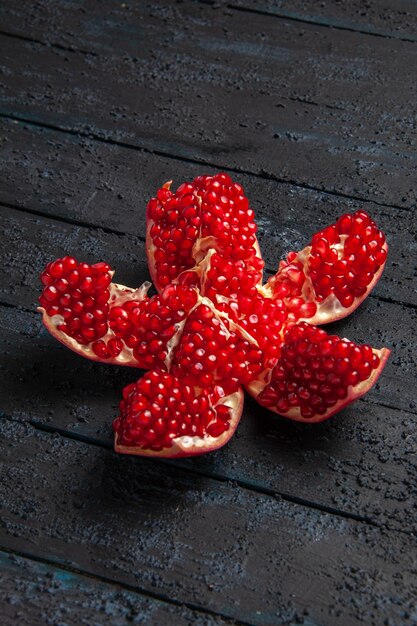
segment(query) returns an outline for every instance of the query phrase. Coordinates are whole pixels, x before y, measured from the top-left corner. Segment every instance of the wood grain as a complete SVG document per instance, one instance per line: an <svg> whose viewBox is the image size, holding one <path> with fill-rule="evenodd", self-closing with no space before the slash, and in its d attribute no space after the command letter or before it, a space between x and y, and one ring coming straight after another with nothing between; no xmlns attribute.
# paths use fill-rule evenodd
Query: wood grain
<svg viewBox="0 0 417 626"><path fill-rule="evenodd" d="M320 2L311 2L311 0L233 0L228 6L264 12L278 17L307 22L333 28L353 30L368 34L372 34L385 37L392 37L409 41L417 41L417 11L415 2L411 0L369 0L365 2L361 0L349 0L349 2L336 2L332 1Z"/></svg>
<svg viewBox="0 0 417 626"><path fill-rule="evenodd" d="M60 33L65 29L66 37L88 40L89 54L2 37L5 88L0 112L56 126L219 167L229 167L356 197L409 208L414 207L415 140L411 102L416 99L414 46L410 43L308 25L271 19L268 15L216 10L199 2L170 5L157 3L149 4L138 3L123 9L119 6L100 18L88 12L67 12L59 28L45 19L44 33L51 29L58 45L67 45Z"/></svg>
<svg viewBox="0 0 417 626"><path fill-rule="evenodd" d="M194 611L184 606L178 606L131 591L113 583L107 583L49 563L39 562L0 550L0 599L2 610L2 626L45 626L45 624L65 624L69 626L78 626L83 623L92 626L110 623L114 626L124 626L128 624L157 624L163 626L188 626L192 624L196 626L224 626L235 623L217 616Z"/></svg>
<svg viewBox="0 0 417 626"><path fill-rule="evenodd" d="M379 626L384 618L397 623L410 618L415 598L411 539L399 534L387 534L378 529L249 491L236 485L196 477L172 467L168 475L165 467L145 459L125 457L85 444L35 431L30 427L3 420L0 424L4 453L5 480L1 484L2 526L0 533L2 545L37 555L53 554L57 562L137 588L167 595L175 601L201 606L227 617L262 626L283 623L355 625L363 623Z"/></svg>

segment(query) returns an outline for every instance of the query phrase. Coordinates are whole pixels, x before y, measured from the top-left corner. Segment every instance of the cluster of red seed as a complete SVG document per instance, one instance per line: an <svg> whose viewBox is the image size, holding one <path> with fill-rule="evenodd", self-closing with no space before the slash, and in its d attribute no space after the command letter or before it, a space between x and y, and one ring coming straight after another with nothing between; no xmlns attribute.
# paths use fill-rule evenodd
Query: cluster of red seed
<svg viewBox="0 0 417 626"><path fill-rule="evenodd" d="M72 257L64 257L48 265L40 278L45 286L39 300L49 316L60 315L64 318L64 322L56 327L82 345L90 345L96 356L103 359L109 359L118 356L126 346L132 350L138 366L146 369L158 366L164 366L169 341L178 330L177 324L184 321L190 309L196 304L197 296L195 289L174 285L167 287L162 294L141 301L128 299L130 293L126 291L126 301L115 305L111 305L111 269L106 263L98 263L94 265L79 263Z"/></svg>
<svg viewBox="0 0 417 626"><path fill-rule="evenodd" d="M236 261L226 258L221 254L217 252L211 256L209 268L206 272L201 285L201 292L212 300L220 310L229 310L228 305L223 305L226 299L236 300L243 295L247 297L255 297L258 293L257 289L264 265L263 261L254 255L249 261L244 261L240 259ZM233 308L230 314L234 315Z"/></svg>
<svg viewBox="0 0 417 626"><path fill-rule="evenodd" d="M179 436L203 437L207 434L216 438L229 429L230 409L225 405L218 403L224 395L224 390L219 386L203 389L197 396L194 388L170 373L159 371L149 371L138 382L128 385L123 391L123 399L120 404L120 415L114 422L113 426L118 435L119 444L127 446L136 446L158 451L172 445L172 440Z"/></svg>
<svg viewBox="0 0 417 626"><path fill-rule="evenodd" d="M175 352L173 365L171 371L188 384L200 387L213 385L217 380L221 383L228 393L233 393L240 384L246 384L259 372L263 359L262 351L257 347L241 337L231 329L228 320L220 318L206 305L201 305L190 314L186 323L180 343Z"/></svg>
<svg viewBox="0 0 417 626"><path fill-rule="evenodd" d="M196 304L198 294L195 290L175 285L170 285L161 294L142 301L131 300L110 308L109 315L109 326L123 347L124 344L133 351L133 355L137 362L137 366L148 369L158 366L165 367L165 362L168 352L168 343L178 331L178 324L184 321L190 309ZM102 358L109 358L107 347L110 343L100 340L92 345L93 351Z"/></svg>
<svg viewBox="0 0 417 626"><path fill-rule="evenodd" d="M262 356L262 369L273 365L280 352L280 347L282 343L282 339L281 332L285 321L287 320L288 312L282 300L274 300L266 298L257 292L253 297L241 296L238 299L238 306L239 316L238 321L239 325L255 339L260 349Z"/></svg>
<svg viewBox="0 0 417 626"><path fill-rule="evenodd" d="M348 214L344 215L333 225L327 228L313 237L309 264L310 276L313 283L318 303L322 301L333 292L343 306L347 308L353 304L355 298L363 296L378 270L385 262L387 253L384 247L385 237L368 215L362 211L357 211L352 215ZM343 252L339 252L334 246L340 242L343 246Z"/></svg>
<svg viewBox="0 0 417 626"><path fill-rule="evenodd" d="M384 265L386 258L385 237L368 215L361 210L353 214L345 214L333 225L326 228L313 237L307 264L303 256L292 251L287 255L287 259L280 264L279 272L267 282L276 298L284 299L293 320L308 319L314 316L317 310L317 303L322 303L331 293L335 295L344 308L350 308L355 300L365 294L379 268ZM311 280L315 294L302 294L307 275Z"/></svg>
<svg viewBox="0 0 417 626"><path fill-rule="evenodd" d="M338 402L346 398L350 387L366 380L374 369L378 367L380 360L369 345L358 346L352 342L329 335L324 331L304 322L295 325L286 333L285 340L277 365L273 371L271 380L259 398L260 404L269 407L275 407L283 415L294 407L300 407L301 415L306 418L324 414Z"/></svg>
<svg viewBox="0 0 417 626"><path fill-rule="evenodd" d="M85 345L105 335L108 329L107 323L109 310L108 302L110 293L108 288L111 282L110 267L105 263L99 263L92 265L85 263L79 263L72 257L68 256L47 265L41 276L41 281L45 287L39 299L40 303L45 309L49 316L62 315L64 322L58 328L72 337L81 345Z"/></svg>
<svg viewBox="0 0 417 626"><path fill-rule="evenodd" d="M224 257L235 260L242 259L251 259L253 255L257 229L254 219L254 212L249 206L249 202L244 193L242 186L235 182L224 172L215 176L200 176L193 181L198 193L202 200L201 206L202 224L201 236L214 235L218 240L220 249Z"/></svg>
<svg viewBox="0 0 417 626"><path fill-rule="evenodd" d="M253 211L250 207L241 186L233 182L227 174L219 174L215 176L200 176L191 183L183 183L175 193L165 188L160 189L157 194L148 204L148 218L152 224L149 233L154 248L153 259L159 287L164 287L177 278L181 272L194 266L200 250L192 249L198 240L210 237L210 246L220 250L225 257L233 260L253 258L256 239L256 228ZM201 252L204 257L205 248ZM212 238L216 240L215 246Z"/></svg>
<svg viewBox="0 0 417 626"><path fill-rule="evenodd" d="M267 285L271 290L275 300L284 302L287 310L288 318L294 322L300 319L308 319L313 317L317 311L317 305L315 301L309 301L302 294L303 287L306 280L305 268L302 262L298 260L298 255L294 252L290 252L287 256L286 260L280 261L278 273L269 279Z"/></svg>

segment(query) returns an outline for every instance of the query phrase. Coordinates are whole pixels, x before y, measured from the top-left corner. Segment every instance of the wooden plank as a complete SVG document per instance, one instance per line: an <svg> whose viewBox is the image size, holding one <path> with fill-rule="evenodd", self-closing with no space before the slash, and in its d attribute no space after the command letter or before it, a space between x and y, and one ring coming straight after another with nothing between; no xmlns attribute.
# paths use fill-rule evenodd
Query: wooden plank
<svg viewBox="0 0 417 626"><path fill-rule="evenodd" d="M417 41L417 12L414 0L370 0L365 4L360 0L351 0L348 4L341 2L322 2L307 0L255 0L236 0L228 1L201 0L221 15L233 14L235 9L259 12L280 18L309 23L320 26L348 30L411 41ZM121 25L127 30L127 22L138 25L141 15L140 7L135 4L121 4L113 0L101 0L100 3L83 0L71 5L62 0L57 0L51 4L44 4L41 12L36 0L26 0L23 2L0 6L0 14L3 31L21 36L45 40L52 44L58 43L73 47L89 48L92 39L101 48L108 42L103 37L102 25L107 21L107 28L117 29ZM150 5L153 17L162 17L165 13L175 19L179 13L169 0L154 2ZM74 27L70 30L65 27L68 23Z"/></svg>
<svg viewBox="0 0 417 626"><path fill-rule="evenodd" d="M112 20L102 12L102 17L71 11L62 26L68 32L82 33L96 56L2 37L5 88L0 112L83 132L196 161L244 170L325 190L409 208L414 206L415 141L411 103L416 99L414 46L410 43L272 19L266 15L214 10L209 6L189 2L173 6L137 3L124 14L119 6Z"/></svg>
<svg viewBox="0 0 417 626"><path fill-rule="evenodd" d="M400 533L386 533L377 528L251 492L236 485L196 477L145 459L124 457L96 447L33 431L30 427L2 420L1 427L5 480L1 483L2 523L0 537L4 548L53 558L57 562L137 588L168 595L172 600L207 609L251 624L268 625L286 623L349 625L380 625L384 620L411 625L416 592L413 559L414 540Z"/></svg>
<svg viewBox="0 0 417 626"><path fill-rule="evenodd" d="M261 0L234 0L227 5L234 7L265 12L280 17L309 22L335 28L356 30L360 32L401 39L409 41L417 41L417 16L416 5L413 0L369 0L365 3L361 0L349 0L349 2L311 2L311 0Z"/></svg>
<svg viewBox="0 0 417 626"><path fill-rule="evenodd" d="M258 406L253 400L246 399L244 415L236 435L227 447L214 454L185 462L185 467L196 472L241 481L260 490L269 490L312 502L316 505L371 519L379 524L408 532L416 531L415 470L415 428L417 416L414 390L412 345L415 341L415 321L405 319L402 326L399 307L385 306L385 320L388 327L397 329L395 352L385 371L377 388L329 422L308 426L281 419ZM95 364L74 354L52 338L42 326L38 316L12 308L0 307L1 347L2 358L0 384L1 412L21 422L35 422L49 429L58 429L82 438L86 437L104 446L112 447L111 422L117 414L122 388L141 375L141 371ZM366 335L360 321L354 335L358 339L364 339ZM369 323L376 308L365 315ZM405 341L402 337L408 332L414 333ZM379 403L385 403L396 408L385 407Z"/></svg>
<svg viewBox="0 0 417 626"><path fill-rule="evenodd" d="M73 136L69 134L6 120L0 120L0 131L4 140L0 158L0 164L3 174L3 183L0 193L0 201L76 222L95 225L145 238L145 208L149 199L166 180L174 179L173 187L202 173L215 173L218 169ZM232 175L244 186L256 213L261 247L268 269L277 268L279 262L291 249L300 250L307 244L313 233L333 222L344 212L364 208L374 217L387 236L390 248L389 257L383 276L373 293L386 299L417 305L417 291L415 287L415 218L412 212L352 200L248 175ZM14 235L6 236L10 246L14 248ZM117 237L112 245L121 247ZM74 243L73 254L78 253Z"/></svg>
<svg viewBox="0 0 417 626"><path fill-rule="evenodd" d="M198 626L225 626L232 623L214 615L209 615L191 610L184 606L178 606L139 594L116 585L109 584L56 566L35 561L12 554L0 550L0 597L2 609L2 626L43 626L47 624L64 624L68 626L84 624L95 626L109 622L114 626L124 626L129 623L156 624L163 626L186 626L190 624Z"/></svg>

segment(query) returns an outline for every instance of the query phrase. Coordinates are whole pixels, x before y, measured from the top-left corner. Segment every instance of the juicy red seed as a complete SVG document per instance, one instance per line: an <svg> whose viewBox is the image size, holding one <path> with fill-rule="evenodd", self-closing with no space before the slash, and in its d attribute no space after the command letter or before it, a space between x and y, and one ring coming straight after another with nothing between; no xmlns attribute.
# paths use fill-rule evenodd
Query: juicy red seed
<svg viewBox="0 0 417 626"><path fill-rule="evenodd" d="M68 286L68 281L64 278L59 278L59 279L55 281L55 288L60 292L64 293L67 291L69 284Z"/></svg>
<svg viewBox="0 0 417 626"><path fill-rule="evenodd" d="M77 286L79 281L80 276L79 271L75 269L71 271L66 275L68 283L73 287Z"/></svg>
<svg viewBox="0 0 417 626"><path fill-rule="evenodd" d="M64 257L48 265L40 278L46 286L40 298L41 304L54 303L54 315L59 314L63 316L66 322L64 332L83 344L100 339L107 331L107 325L103 325L105 318L103 310L103 299L107 302L109 295L107 288L111 281L110 267L105 263L101 263L91 266L85 263L79 263L72 257ZM98 313L96 318L94 314L96 309Z"/></svg>
<svg viewBox="0 0 417 626"><path fill-rule="evenodd" d="M239 193L230 177L224 174L213 176L199 176L191 183L186 183L178 188L177 193L171 197L170 202L175 200L175 209L168 208L168 204L164 205L165 189L148 203L148 216L153 222L149 234L155 247L153 260L158 278L159 286L166 286L187 269L195 266L195 257L199 260L205 256L208 248L203 246L200 250L199 240L208 238L209 246L217 248L228 258L234 261L241 259L247 261L256 258L256 252L254 248L256 227L253 220L254 216L253 211L248 208L248 202L238 185ZM261 279L261 268L256 268L257 275L255 283Z"/></svg>
<svg viewBox="0 0 417 626"><path fill-rule="evenodd" d="M115 338L111 338L107 343L107 347L110 353L113 357L117 357L121 352L123 349L123 342L119 339Z"/></svg>
<svg viewBox="0 0 417 626"><path fill-rule="evenodd" d="M62 262L64 267L65 273L69 272L71 270L75 269L78 264L76 260L72 257L67 256L60 260L57 260Z"/></svg>
<svg viewBox="0 0 417 626"><path fill-rule="evenodd" d="M173 439L180 436L206 436L218 437L229 428L230 408L219 404L219 413L216 418L216 406L218 399L217 387L201 391L199 395L192 389L170 374L161 370L155 370L148 373L136 383L129 385L124 389L123 398L120 404L120 416L114 421L113 426L118 435L118 441L121 445L142 447L146 449L159 450L172 445Z"/></svg>
<svg viewBox="0 0 417 626"><path fill-rule="evenodd" d="M65 270L64 269L64 265L62 261L56 261L50 266L49 271L50 275L54 278L60 278L63 274Z"/></svg>
<svg viewBox="0 0 417 626"><path fill-rule="evenodd" d="M360 345L328 335L323 331L316 329L302 321L287 332L278 363L272 373L271 381L265 388L260 397L261 404L276 407L277 411L285 414L293 406L298 406L302 416L311 418L315 414L324 414L338 402L347 396L349 386L355 386L369 378L374 368L378 367L380 360L374 361L374 352L369 345ZM295 383L302 380L303 384Z"/></svg>
<svg viewBox="0 0 417 626"><path fill-rule="evenodd" d="M94 273L102 274L106 274L111 271L111 268L107 263L103 262L99 262L92 265L91 268L92 269Z"/></svg>
<svg viewBox="0 0 417 626"><path fill-rule="evenodd" d="M97 356L101 358L110 358L111 355L104 341L102 340L97 340L99 341L95 341L92 345L92 349Z"/></svg>
<svg viewBox="0 0 417 626"><path fill-rule="evenodd" d="M218 437L225 432L229 428L228 424L226 424L221 420L215 420L217 421L211 423L206 429L209 435L213 437Z"/></svg>
<svg viewBox="0 0 417 626"><path fill-rule="evenodd" d="M81 333L85 340L89 342L93 341L96 337L97 336L96 329L93 327L81 327Z"/></svg>
<svg viewBox="0 0 417 626"><path fill-rule="evenodd" d="M51 306L46 309L48 315L51 317L57 314L59 314L59 307L57 306Z"/></svg>
<svg viewBox="0 0 417 626"><path fill-rule="evenodd" d="M347 234L350 232L352 224L353 219L351 215L349 214L345 214L339 218L336 224L337 231L341 234Z"/></svg>
<svg viewBox="0 0 417 626"><path fill-rule="evenodd" d="M44 289L43 294L47 301L55 301L58 296L58 292L55 286L52 285L47 287Z"/></svg>
<svg viewBox="0 0 417 626"><path fill-rule="evenodd" d="M90 292L94 289L94 285L93 280L91 276L84 276L79 283L79 288L82 292L87 293L85 292Z"/></svg>

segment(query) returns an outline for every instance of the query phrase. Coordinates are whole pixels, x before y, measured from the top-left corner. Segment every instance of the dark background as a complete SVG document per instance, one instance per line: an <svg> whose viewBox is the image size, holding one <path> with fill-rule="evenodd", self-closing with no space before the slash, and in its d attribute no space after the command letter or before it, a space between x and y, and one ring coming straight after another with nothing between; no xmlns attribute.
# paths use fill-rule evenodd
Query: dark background
<svg viewBox="0 0 417 626"><path fill-rule="evenodd" d="M241 0L232 3L92 0L31 0L0 3L2 96L0 106L2 184L0 198L1 431L2 459L0 547L3 625L65 624L254 625L298 624L339 626L416 624L416 391L415 387L416 303L416 88L417 4L412 0L325 1ZM374 292L352 317L331 326L341 336L394 350L379 383L368 395L328 422L310 427L276 417L248 399L239 431L227 447L203 458L168 463L114 455L110 427L124 385L138 377L137 371L88 363L49 337L35 311L40 286L38 275L48 261L68 253L88 261L106 260L117 270L116 281L136 286L148 277L144 247L146 203L160 185L171 178L175 186L200 174L226 170L244 186L258 218L260 243L270 273L289 250L303 248L312 234L348 210L364 207L385 231L390 248L386 269Z"/></svg>

